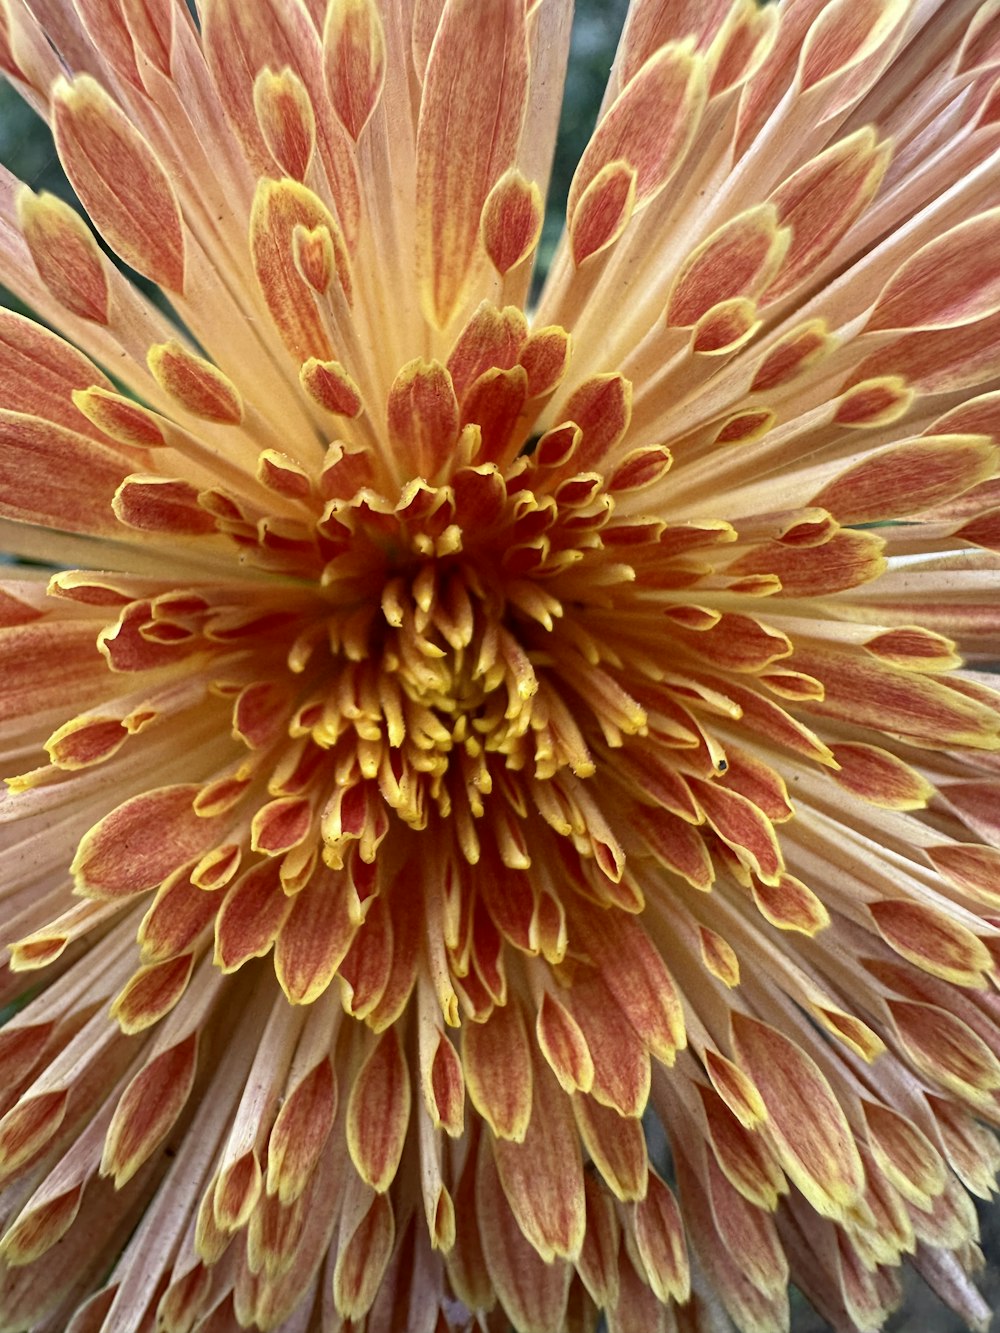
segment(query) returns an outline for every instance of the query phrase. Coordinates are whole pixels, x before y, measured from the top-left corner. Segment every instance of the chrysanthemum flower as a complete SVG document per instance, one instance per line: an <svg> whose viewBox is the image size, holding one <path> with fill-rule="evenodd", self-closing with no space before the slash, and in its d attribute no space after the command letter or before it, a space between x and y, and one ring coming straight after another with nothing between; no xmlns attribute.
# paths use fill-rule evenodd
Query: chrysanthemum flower
<svg viewBox="0 0 1000 1333"><path fill-rule="evenodd" d="M21 560L0 594L3 858L3 1003L21 1005L0 1032L0 1328L72 1333L574 1331L625 1333L786 1328L791 1281L838 1330L876 1330L899 1301L904 1260L973 1324L990 1314L967 1275L980 1261L971 1195L990 1196L1000 1120L1000 710L987 668L1000 639L1000 11L994 0L633 0L600 120L571 185L565 236L535 308L528 304L572 18L570 0L202 0L194 19L180 0L2 0L0 65L44 116L89 221L60 200L0 178L0 277L45 323L0 313L0 507L4 545ZM94 234L166 296L153 303L104 256Z"/></svg>

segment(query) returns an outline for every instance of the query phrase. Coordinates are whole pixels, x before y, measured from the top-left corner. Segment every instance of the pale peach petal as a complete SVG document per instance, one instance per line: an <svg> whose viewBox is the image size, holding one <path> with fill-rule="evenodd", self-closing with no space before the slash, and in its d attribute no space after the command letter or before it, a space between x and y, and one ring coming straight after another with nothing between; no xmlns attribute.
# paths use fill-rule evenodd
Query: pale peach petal
<svg viewBox="0 0 1000 1333"><path fill-rule="evenodd" d="M335 1333L594 1333L774 1332L789 1326L793 1284L831 1327L876 1332L904 1299L903 1266L920 1271L962 1319L983 1324L973 1202L994 1189L1000 1097L1000 691L997 204L998 26L995 0L632 0L593 134L578 163L554 257L544 213L571 32L571 0L201 0L196 14L175 0L0 0L0 69L50 124L79 203L36 192L0 169L0 277L37 319L0 311L0 539L14 560L0 591L0 838L0 1005L0 1327L42 1333ZM146 296L115 256L161 289Z"/></svg>

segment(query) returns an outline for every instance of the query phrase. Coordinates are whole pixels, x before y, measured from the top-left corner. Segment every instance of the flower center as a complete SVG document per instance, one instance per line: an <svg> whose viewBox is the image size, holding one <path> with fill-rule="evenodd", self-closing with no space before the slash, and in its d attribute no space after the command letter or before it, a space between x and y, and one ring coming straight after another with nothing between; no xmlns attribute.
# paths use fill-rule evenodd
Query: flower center
<svg viewBox="0 0 1000 1333"><path fill-rule="evenodd" d="M627 583L632 571L606 561L600 533L615 507L596 473L551 478L552 446L537 461L518 457L503 471L492 462L459 466L436 486L418 477L403 486L396 502L371 486L330 500L318 527L325 554L323 626L334 660L334 672L319 664L320 686L292 721L291 734L308 734L320 749L333 752L338 790L368 786L411 829L425 829L432 815L459 815L466 858L478 859L478 843L470 821L481 819L502 771L544 782L568 767L578 776L590 776L595 764L565 699L567 653L573 652L561 625L585 604L587 575L606 592L615 582ZM323 830L325 860L338 866L344 852L343 800L334 799ZM303 651L292 648L292 666L304 671ZM524 799L506 786L508 803L522 808Z"/></svg>

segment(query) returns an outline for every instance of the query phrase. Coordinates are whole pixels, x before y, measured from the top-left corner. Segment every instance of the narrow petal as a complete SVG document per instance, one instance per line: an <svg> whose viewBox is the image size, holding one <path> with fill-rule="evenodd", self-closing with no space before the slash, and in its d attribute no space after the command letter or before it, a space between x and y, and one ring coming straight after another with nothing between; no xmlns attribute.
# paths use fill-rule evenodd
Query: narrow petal
<svg viewBox="0 0 1000 1333"><path fill-rule="evenodd" d="M113 249L136 270L168 291L183 292L185 272L185 239L178 202L164 166L128 118L94 79L82 74L71 83L63 81L53 92L55 140L64 168L93 221Z"/></svg>
<svg viewBox="0 0 1000 1333"><path fill-rule="evenodd" d="M491 189L512 164L520 137L527 89L528 61L522 0L487 0L490 22L472 22L473 10L480 19L484 0L446 0L430 55L423 89L417 138L417 243L422 298L429 318L438 327L446 326L463 298L478 240L481 211ZM460 118L467 131L460 140L449 133L449 123Z"/></svg>

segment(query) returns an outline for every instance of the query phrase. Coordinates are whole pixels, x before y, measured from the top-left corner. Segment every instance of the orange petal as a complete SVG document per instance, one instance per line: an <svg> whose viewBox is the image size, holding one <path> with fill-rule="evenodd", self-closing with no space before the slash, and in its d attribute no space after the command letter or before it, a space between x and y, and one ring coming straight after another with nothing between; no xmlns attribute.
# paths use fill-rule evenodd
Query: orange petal
<svg viewBox="0 0 1000 1333"><path fill-rule="evenodd" d="M631 916L613 910L605 913L581 913L575 923L580 938L602 976L606 986L628 1021L655 1057L663 1063L673 1064L677 1052L686 1046L684 1018L680 997L662 957L641 923Z"/></svg>
<svg viewBox="0 0 1000 1333"><path fill-rule="evenodd" d="M266 1186L268 1193L277 1197L283 1205L289 1205L300 1197L311 1178L331 1132L337 1108L337 1082L330 1059L324 1057L297 1085L281 1106L268 1140Z"/></svg>
<svg viewBox="0 0 1000 1333"><path fill-rule="evenodd" d="M440 362L417 359L408 363L398 373L390 390L387 412L389 438L394 452L408 475L431 478L451 455L458 436L459 426L458 405L450 374Z"/></svg>
<svg viewBox="0 0 1000 1333"><path fill-rule="evenodd" d="M799 377L832 349L833 342L823 320L813 320L800 325L778 339L763 357L756 371L750 387L751 392L763 392L789 382Z"/></svg>
<svg viewBox="0 0 1000 1333"><path fill-rule="evenodd" d="M882 376L856 383L844 393L838 402L834 420L835 424L863 428L889 424L903 416L912 404L915 394L901 376Z"/></svg>
<svg viewBox="0 0 1000 1333"><path fill-rule="evenodd" d="M620 1116L616 1110L607 1107L585 1094L573 1098L573 1111L582 1142L593 1163L612 1192L619 1200L626 1202L642 1199L646 1193L648 1162L645 1138L640 1118Z"/></svg>
<svg viewBox="0 0 1000 1333"><path fill-rule="evenodd" d="M304 4L289 5L282 0L262 0L251 9L239 0L213 0L204 13L202 38L205 55L225 113L243 145L254 171L261 176L272 170L272 160L257 119L253 90L257 75L266 68L291 71L299 80L315 113L318 153L330 183L332 197L336 202L339 226L350 244L354 244L360 216L360 189L350 138L338 118L332 115L323 78L320 38Z"/></svg>
<svg viewBox="0 0 1000 1333"><path fill-rule="evenodd" d="M114 492L131 466L115 449L98 444L81 434L33 416L0 410L0 513L18 521L98 536L115 534L117 524L111 507Z"/></svg>
<svg viewBox="0 0 1000 1333"><path fill-rule="evenodd" d="M602 1104L613 1108L621 1115L640 1116L646 1107L650 1084L650 1064L647 1050L632 1027L623 1023L621 1010L602 981L596 979L586 983L578 981L564 998L582 1032L593 1061L594 1075L591 1093Z"/></svg>
<svg viewBox="0 0 1000 1333"><path fill-rule="evenodd" d="M709 95L712 100L748 81L757 71L769 55L780 27L779 16L770 6L758 6L754 4L734 4L729 11L727 21L712 42L708 54L711 76Z"/></svg>
<svg viewBox="0 0 1000 1333"><path fill-rule="evenodd" d="M21 1099L0 1119L0 1167L6 1175L31 1159L37 1157L58 1131L65 1117L69 1092L64 1090L37 1093Z"/></svg>
<svg viewBox="0 0 1000 1333"><path fill-rule="evenodd" d="M400 1161L410 1116L411 1098L409 1074L397 1031L391 1029L379 1036L354 1081L347 1105L346 1135L351 1158L361 1178L379 1193L384 1193L392 1183Z"/></svg>
<svg viewBox="0 0 1000 1333"><path fill-rule="evenodd" d="M540 1050L566 1093L588 1092L592 1086L594 1073L593 1061L583 1033L575 1019L558 999L546 991L539 1007L536 1024L536 1034Z"/></svg>
<svg viewBox="0 0 1000 1333"><path fill-rule="evenodd" d="M170 1129L181 1112L193 1087L197 1057L197 1036L193 1033L181 1041L158 1054L132 1079L119 1101L107 1133L101 1165L101 1175L113 1176L116 1188L121 1188L149 1157Z"/></svg>
<svg viewBox="0 0 1000 1333"><path fill-rule="evenodd" d="M161 420L156 414L127 397L110 391L98 385L92 385L84 389L74 389L71 396L72 404L84 418L103 433L123 445L144 448L156 448L164 446L167 442Z"/></svg>
<svg viewBox="0 0 1000 1333"><path fill-rule="evenodd" d="M996 475L1000 461L1000 455L990 439L979 436L935 436L909 441L877 451L853 466L822 488L810 503L829 510L842 523L859 523L899 518L951 500L978 483Z"/></svg>
<svg viewBox="0 0 1000 1333"><path fill-rule="evenodd" d="M138 929L138 940L144 961L160 962L183 953L196 941L201 932L215 916L218 904L211 895L193 883L186 872L182 870L162 885Z"/></svg>
<svg viewBox="0 0 1000 1333"><path fill-rule="evenodd" d="M418 273L427 317L440 329L447 325L464 296L477 246L482 210L491 189L512 164L520 137L527 97L528 59L523 0L490 0L489 22L482 21L482 0L451 0L442 13L427 66L418 123L416 176ZM455 136L451 126L462 123L463 135Z"/></svg>
<svg viewBox="0 0 1000 1333"><path fill-rule="evenodd" d="M568 1292L573 1270L571 1265L559 1259L546 1261L515 1219L502 1193L489 1145L484 1136L480 1144L475 1196L483 1253L490 1283L514 1327L537 1330L541 1333L561 1333L564 1327Z"/></svg>
<svg viewBox="0 0 1000 1333"><path fill-rule="evenodd" d="M955 650L956 646L952 640L919 626L905 626L900 628L881 632L865 642L864 649L879 660L911 670L923 672L939 672L948 671L963 664Z"/></svg>
<svg viewBox="0 0 1000 1333"><path fill-rule="evenodd" d="M323 35L325 77L333 108L352 138L357 140L380 99L385 77L385 39L381 20L374 0L335 0L328 6Z"/></svg>
<svg viewBox="0 0 1000 1333"><path fill-rule="evenodd" d="M300 79L286 67L277 75L267 68L258 73L253 85L253 98L260 132L273 158L284 174L298 181L305 180L315 144L315 113L307 92Z"/></svg>
<svg viewBox="0 0 1000 1333"><path fill-rule="evenodd" d="M535 251L541 234L543 215L541 193L536 183L530 182L515 168L509 168L497 181L490 191L483 206L481 218L481 233L484 247L491 262L501 277L516 268Z"/></svg>
<svg viewBox="0 0 1000 1333"><path fill-rule="evenodd" d="M788 1192L788 1185L775 1157L761 1135L746 1128L712 1089L701 1087L699 1091L705 1113L708 1142L719 1166L729 1182L745 1198L759 1207L771 1211L775 1209L782 1194Z"/></svg>
<svg viewBox="0 0 1000 1333"><path fill-rule="evenodd" d="M877 52L898 27L905 12L905 4L898 0L835 0L824 8L810 28L803 43L798 69L799 86L803 92L861 65Z"/></svg>
<svg viewBox="0 0 1000 1333"><path fill-rule="evenodd" d="M528 337L527 322L521 310L511 305L501 309L488 302L483 302L470 319L458 337L448 358L447 367L456 396L463 405L466 395L477 381L490 370L509 370L516 364Z"/></svg>
<svg viewBox="0 0 1000 1333"><path fill-rule="evenodd" d="M25 239L42 280L55 299L73 314L105 326L109 318L109 287L103 259L92 233L78 213L62 200L46 192L36 195L25 185L17 195L18 216Z"/></svg>
<svg viewBox="0 0 1000 1333"><path fill-rule="evenodd" d="M528 376L526 389L529 399L549 394L558 386L567 371L570 355L570 339L568 333L559 326L549 326L533 330L529 335L520 353L519 362Z"/></svg>
<svg viewBox="0 0 1000 1333"><path fill-rule="evenodd" d="M997 728L997 717L991 708L967 698L945 682L883 663L872 657L860 658L833 649L800 647L793 658L795 666L822 681L825 688L823 700L810 703L813 712L843 719L857 725L904 736L915 744L932 745L960 744L991 747Z"/></svg>
<svg viewBox="0 0 1000 1333"><path fill-rule="evenodd" d="M463 1034L462 1055L467 1090L474 1105L499 1138L523 1143L532 1113L532 1089L533 1081L530 1045L521 1007L515 999L509 999L507 1004L496 1006L485 1022L468 1024Z"/></svg>
<svg viewBox="0 0 1000 1333"><path fill-rule="evenodd" d="M685 1233L682 1218L674 1195L655 1171L650 1170L646 1195L635 1207L635 1234L638 1251L652 1291L663 1304L673 1301L684 1305L690 1296L690 1274Z"/></svg>
<svg viewBox="0 0 1000 1333"><path fill-rule="evenodd" d="M699 926L698 932L702 961L709 972L730 989L740 984L740 971L738 955L724 938L717 933L704 926Z"/></svg>
<svg viewBox="0 0 1000 1333"><path fill-rule="evenodd" d="M578 471L589 470L599 465L625 435L631 418L632 385L618 373L592 376L577 388L562 408L563 421L574 423L583 433L574 458L574 464Z"/></svg>
<svg viewBox="0 0 1000 1333"><path fill-rule="evenodd" d="M384 1194L374 1196L368 1209L355 1227L347 1236L341 1235L333 1277L333 1296L338 1311L349 1320L362 1319L374 1302L392 1254L395 1232L395 1222L391 1203Z"/></svg>
<svg viewBox="0 0 1000 1333"><path fill-rule="evenodd" d="M0 1244L5 1262L12 1267L20 1267L31 1263L46 1253L61 1240L77 1216L82 1200L84 1185L78 1185L40 1204L29 1202L6 1231Z"/></svg>
<svg viewBox="0 0 1000 1333"><path fill-rule="evenodd" d="M614 243L625 229L634 211L636 195L636 170L626 161L618 159L605 163L594 175L579 195L568 224L574 263L579 266Z"/></svg>
<svg viewBox="0 0 1000 1333"><path fill-rule="evenodd" d="M904 1198L925 1209L944 1189L947 1179L947 1170L940 1154L922 1131L907 1118L890 1107L865 1100L862 1104L868 1130L868 1142L881 1170Z"/></svg>
<svg viewBox="0 0 1000 1333"><path fill-rule="evenodd" d="M235 971L251 958L264 956L271 949L292 906L281 885L278 864L267 861L253 867L242 875L227 892L216 919L215 962L224 973Z"/></svg>
<svg viewBox="0 0 1000 1333"><path fill-rule="evenodd" d="M192 972L194 956L189 953L161 962L151 964L139 969L111 1004L111 1016L117 1020L123 1032L129 1035L142 1031L158 1021L174 1007L184 993Z"/></svg>
<svg viewBox="0 0 1000 1333"><path fill-rule="evenodd" d="M1000 371L1000 312L951 328L922 330L904 334L871 355L854 372L854 378L861 380L884 375L897 375L905 379L911 388L921 395L946 392L976 386L995 377Z"/></svg>
<svg viewBox="0 0 1000 1333"><path fill-rule="evenodd" d="M810 277L871 201L887 169L890 153L887 145L878 143L873 129L867 126L828 148L795 172L773 194L770 201L777 207L779 222L792 230L792 240L779 274L764 293L764 301L773 302L787 295Z"/></svg>
<svg viewBox="0 0 1000 1333"><path fill-rule="evenodd" d="M638 807L633 816L636 829L645 842L648 849L664 867L680 875L694 887L703 891L710 890L715 874L703 835L686 820L678 818L665 809L653 815Z"/></svg>
<svg viewBox="0 0 1000 1333"><path fill-rule="evenodd" d="M773 1220L769 1213L748 1202L730 1183L711 1156L706 1155L705 1161L708 1192L718 1236L727 1254L737 1256L741 1271L755 1289L770 1297L784 1294L789 1276L789 1266Z"/></svg>
<svg viewBox="0 0 1000 1333"><path fill-rule="evenodd" d="M579 1140L567 1099L546 1066L537 1062L534 1071L532 1115L522 1143L499 1139L493 1142L493 1152L503 1189L520 1229L547 1264L557 1257L576 1257L582 1244L585 1221L583 1174Z"/></svg>
<svg viewBox="0 0 1000 1333"><path fill-rule="evenodd" d="M947 912L928 903L897 899L871 903L869 909L880 935L893 950L926 972L959 986L982 988L986 983L986 975L993 970L993 960L985 944L967 927Z"/></svg>
<svg viewBox="0 0 1000 1333"><path fill-rule="evenodd" d="M782 871L783 862L779 844L770 819L750 800L736 792L732 792L716 783L694 779L692 789L712 828L746 866L764 882L773 885L777 884Z"/></svg>
<svg viewBox="0 0 1000 1333"><path fill-rule="evenodd" d="M211 363L189 351L175 340L152 346L147 355L147 362L154 377L163 389L184 408L198 417L209 421L228 424L239 424L243 417L243 407L239 392L230 379Z"/></svg>
<svg viewBox="0 0 1000 1333"><path fill-rule="evenodd" d="M8 310L0 310L0 374L4 387L4 402L7 410L50 421L108 446L103 431L89 424L80 414L73 400L73 394L95 386L102 392L112 391L112 384L87 357L54 333L31 320Z"/></svg>
<svg viewBox="0 0 1000 1333"><path fill-rule="evenodd" d="M61 161L93 223L120 257L150 280L172 292L183 292L185 269L185 241L179 206L167 173L151 148L117 105L93 78L83 73L72 82L61 81L53 91L54 134Z"/></svg>
<svg viewBox="0 0 1000 1333"><path fill-rule="evenodd" d="M978 844L959 844L955 843L925 848L926 853L933 864L950 882L977 901L1000 909L1000 891L998 887L1000 871L1000 848Z"/></svg>
<svg viewBox="0 0 1000 1333"><path fill-rule="evenodd" d="M1000 209L993 209L966 220L927 243L903 264L880 292L866 327L868 331L948 328L976 321L1000 309L1000 279L987 259L1000 243Z"/></svg>
<svg viewBox="0 0 1000 1333"><path fill-rule="evenodd" d="M692 37L696 50L707 49L732 8L732 0L655 0L634 0L630 6L622 43L623 78L626 82L665 44Z"/></svg>
<svg viewBox="0 0 1000 1333"><path fill-rule="evenodd" d="M749 342L762 325L755 303L741 296L718 302L707 310L698 320L692 332L690 347L695 354L707 356L719 356L731 354ZM767 415L767 429L773 423Z"/></svg>
<svg viewBox="0 0 1000 1333"><path fill-rule="evenodd" d="M840 769L831 772L831 778L841 786L866 800L887 809L911 810L925 807L934 790L932 786L918 771L890 752L882 748L859 743L844 743L834 747L833 752Z"/></svg>
<svg viewBox="0 0 1000 1333"><path fill-rule="evenodd" d="M736 297L754 296L759 293L775 273L788 247L790 232L778 226L777 212L773 204L762 204L737 215L704 240L683 263L673 285L667 305L666 318L668 326L691 327L708 311L720 302Z"/></svg>
<svg viewBox="0 0 1000 1333"><path fill-rule="evenodd" d="M918 1068L935 1083L974 1103L988 1104L988 1095L1000 1090L1000 1061L982 1038L959 1017L933 1004L891 999L888 1004L904 1047Z"/></svg>
<svg viewBox="0 0 1000 1333"><path fill-rule="evenodd" d="M589 186L607 165L621 161L635 176L635 198L637 208L650 201L663 188L684 160L700 119L706 96L705 63L682 45L674 44L662 48L636 73L600 121L580 161L569 192L567 215L572 232L576 212Z"/></svg>
<svg viewBox="0 0 1000 1333"><path fill-rule="evenodd" d="M337 881L337 876L317 875L296 897L290 913L281 926L275 945L275 970L280 984L292 1003L311 1004L330 986L357 932L357 923L352 919L351 896Z"/></svg>
<svg viewBox="0 0 1000 1333"><path fill-rule="evenodd" d="M588 1173L585 1179L586 1210L586 1229L582 1249L576 1261L576 1268L590 1296L599 1307L606 1307L614 1303L618 1294L618 1257L621 1231L615 1201L607 1189L600 1185L593 1174Z"/></svg>
<svg viewBox="0 0 1000 1333"><path fill-rule="evenodd" d="M363 410L363 401L357 386L340 363L309 357L301 367L300 378L303 387L312 399L329 412L351 418L358 417Z"/></svg>
<svg viewBox="0 0 1000 1333"><path fill-rule="evenodd" d="M816 1063L793 1041L774 1028L736 1012L731 1016L734 1041L740 1063L753 1079L767 1110L767 1128L785 1170L819 1214L842 1219L858 1199L864 1186L864 1170L848 1122L831 1089Z"/></svg>
<svg viewBox="0 0 1000 1333"><path fill-rule="evenodd" d="M422 1070L425 1100L434 1128L442 1128L452 1138L462 1135L464 1124L465 1084L461 1061L452 1043L443 1031L438 1034L436 1046L429 1066Z"/></svg>
<svg viewBox="0 0 1000 1333"><path fill-rule="evenodd" d="M121 483L114 497L113 512L122 524L138 531L165 533L175 537L191 537L208 535L217 531L214 517L201 506L199 490L188 482L169 478L130 476Z"/></svg>
<svg viewBox="0 0 1000 1333"><path fill-rule="evenodd" d="M293 237L297 227L308 231L323 226L334 239L340 237L339 229L328 209L312 191L298 182L286 178L280 181L263 179L258 183L250 219L250 245L254 268L265 302L289 351L302 363L314 358L322 362L333 359L333 350L311 286L300 273L295 261Z"/></svg>
<svg viewBox="0 0 1000 1333"><path fill-rule="evenodd" d="M775 885L754 882L752 886L753 898L761 914L773 925L782 930L793 930L811 937L829 925L830 917L822 901L805 885L792 875L782 874Z"/></svg>
<svg viewBox="0 0 1000 1333"><path fill-rule="evenodd" d="M753 548L728 567L727 574L733 575L773 573L781 580L781 587L776 596L793 597L820 597L861 585L878 577L886 567L883 555L884 543L877 535L867 532L835 531L824 544L810 547L791 547L779 540Z"/></svg>
<svg viewBox="0 0 1000 1333"><path fill-rule="evenodd" d="M79 892L95 897L122 898L155 888L184 863L203 854L215 840L216 821L201 818L194 812L193 801L200 788L190 785L176 785L143 793L126 801L100 820L82 839L71 867Z"/></svg>
<svg viewBox="0 0 1000 1333"><path fill-rule="evenodd" d="M527 374L521 366L515 366L510 369L490 369L480 376L470 388L463 404L461 423L468 428L470 422L480 427L480 444L475 456L482 462L500 460L510 455L512 445L516 446L517 440L514 435L527 395Z"/></svg>

